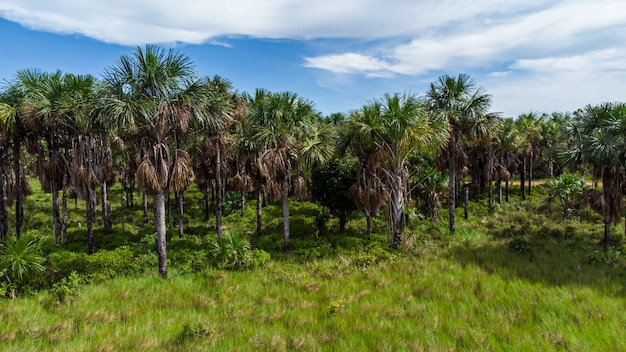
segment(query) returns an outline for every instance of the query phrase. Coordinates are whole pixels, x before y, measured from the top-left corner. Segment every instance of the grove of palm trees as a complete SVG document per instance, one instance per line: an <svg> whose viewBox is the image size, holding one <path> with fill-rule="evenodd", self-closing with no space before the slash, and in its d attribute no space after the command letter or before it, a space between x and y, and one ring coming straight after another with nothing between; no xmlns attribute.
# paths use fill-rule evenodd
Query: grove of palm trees
<svg viewBox="0 0 626 352"><path fill-rule="evenodd" d="M322 117L311 100L292 92L273 92L259 87L255 92L240 92L224 77L199 75L189 57L175 50L146 45L104 67L102 77L25 69L6 79L0 90L0 338L7 350L497 350L625 350L622 311L625 307L626 223L622 223L626 164L626 103L612 102L584 106L573 112L528 113L507 118L491 109L492 97L467 74L440 76L423 95L401 92L387 93L347 112Z"/></svg>

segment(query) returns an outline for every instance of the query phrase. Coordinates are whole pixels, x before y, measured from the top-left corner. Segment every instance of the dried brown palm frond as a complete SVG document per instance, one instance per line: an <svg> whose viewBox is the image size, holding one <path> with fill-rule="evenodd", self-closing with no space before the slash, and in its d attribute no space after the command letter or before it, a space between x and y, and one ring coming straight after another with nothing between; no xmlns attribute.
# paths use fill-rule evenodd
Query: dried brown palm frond
<svg viewBox="0 0 626 352"><path fill-rule="evenodd" d="M202 153L206 155L206 156L215 157L217 154L217 147L214 142L215 141L211 138L206 138L203 144L202 149Z"/></svg>
<svg viewBox="0 0 626 352"><path fill-rule="evenodd" d="M138 166L136 173L136 176L140 190L147 192L145 193L153 194L163 190L162 184L159 179L156 169L148 157L144 157L142 161Z"/></svg>
<svg viewBox="0 0 626 352"><path fill-rule="evenodd" d="M269 181L266 185L266 189L271 200L273 201L277 201L281 200L283 195L281 187L281 183L273 181Z"/></svg>
<svg viewBox="0 0 626 352"><path fill-rule="evenodd" d="M178 130L182 132L186 132L189 126L189 122L193 117L193 107L191 101L185 100L177 104L171 104L168 106L170 115L174 118L174 122Z"/></svg>
<svg viewBox="0 0 626 352"><path fill-rule="evenodd" d="M126 147L124 140L118 136L113 136L109 138L109 142L112 149L116 151L124 151Z"/></svg>
<svg viewBox="0 0 626 352"><path fill-rule="evenodd" d="M365 192L363 187L357 182L352 185L348 190L348 196L355 201L357 207L362 208L364 207L366 203Z"/></svg>
<svg viewBox="0 0 626 352"><path fill-rule="evenodd" d="M65 173L65 161L60 154L54 153L50 158L46 167L45 172L48 178L48 179L58 181L56 182L61 182Z"/></svg>
<svg viewBox="0 0 626 352"><path fill-rule="evenodd" d="M232 185L234 190L239 191L246 191L247 186L245 180L243 176L239 174L237 174L233 177L232 181Z"/></svg>
<svg viewBox="0 0 626 352"><path fill-rule="evenodd" d="M297 199L295 200L302 201L303 201L307 199L307 186L306 179L301 175L299 175L292 178L291 195Z"/></svg>
<svg viewBox="0 0 626 352"><path fill-rule="evenodd" d="M496 179L502 181L506 181L510 180L510 173L502 164L498 163L495 166L496 175Z"/></svg>
<svg viewBox="0 0 626 352"><path fill-rule="evenodd" d="M194 175L193 170L191 166L191 159L188 153L184 150L178 149L176 152L176 160L173 166L170 181L170 187L176 191L180 191L186 189L189 185Z"/></svg>
<svg viewBox="0 0 626 352"><path fill-rule="evenodd" d="M273 178L281 178L286 176L287 170L287 166L288 160L284 150L280 148L273 148L275 149L270 149L263 153L260 159L261 163L263 167L261 170L263 176L268 179Z"/></svg>

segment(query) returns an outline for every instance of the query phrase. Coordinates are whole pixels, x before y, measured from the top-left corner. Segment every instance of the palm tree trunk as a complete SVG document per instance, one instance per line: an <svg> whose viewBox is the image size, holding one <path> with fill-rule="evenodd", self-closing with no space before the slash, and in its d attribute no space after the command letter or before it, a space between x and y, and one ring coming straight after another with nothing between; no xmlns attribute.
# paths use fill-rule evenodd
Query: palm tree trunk
<svg viewBox="0 0 626 352"><path fill-rule="evenodd" d="M62 220L61 224L62 228L62 243L66 246L68 242L67 231L67 189L67 177L66 173L63 177L62 201Z"/></svg>
<svg viewBox="0 0 626 352"><path fill-rule="evenodd" d="M283 217L283 225L284 247L284 251L288 251L290 248L290 244L289 209L289 176L292 172L288 166L288 171L282 181L282 205L283 209L282 213Z"/></svg>
<svg viewBox="0 0 626 352"><path fill-rule="evenodd" d="M258 236L261 232L262 228L262 191L261 182L257 180L256 201L256 231Z"/></svg>
<svg viewBox="0 0 626 352"><path fill-rule="evenodd" d="M449 178L448 202L449 210L449 230L451 234L455 233L455 216L456 194L456 152L455 154L456 143L455 139L452 134L450 141L451 144L448 146Z"/></svg>
<svg viewBox="0 0 626 352"><path fill-rule="evenodd" d="M159 272L162 278L167 278L166 247L166 228L165 205L164 196L163 191L159 191L154 196L154 223L156 234L157 232L156 243L158 256L159 268Z"/></svg>
<svg viewBox="0 0 626 352"><path fill-rule="evenodd" d="M59 205L59 191L58 186L56 180L52 180L51 183L52 200L53 214L53 218L55 238L55 243L60 244L62 243L61 232L61 225Z"/></svg>
<svg viewBox="0 0 626 352"><path fill-rule="evenodd" d="M210 212L209 205L210 207L209 200L209 189L210 188L206 187L203 192L204 205L205 205L204 209L205 213L205 221L208 222L210 217Z"/></svg>
<svg viewBox="0 0 626 352"><path fill-rule="evenodd" d="M144 225L148 223L148 206L147 195L144 190L144 192L142 192L143 200L143 221Z"/></svg>
<svg viewBox="0 0 626 352"><path fill-rule="evenodd" d="M112 229L111 208L110 203L108 200L108 186L106 180L102 185L101 190L102 188L102 212L104 229L106 234L112 234Z"/></svg>
<svg viewBox="0 0 626 352"><path fill-rule="evenodd" d="M390 179L391 189L389 202L390 222L392 232L390 244L391 248L398 248L402 243L402 234L403 204L404 198L402 190L402 177L399 170L394 170L390 172L391 180Z"/></svg>
<svg viewBox="0 0 626 352"><path fill-rule="evenodd" d="M20 142L19 138L15 137L13 139L13 169L15 176L16 180L15 195L15 212L16 222L15 224L16 238L19 239L21 234L21 229L23 222L24 215L23 211L22 194L22 178L20 162Z"/></svg>
<svg viewBox="0 0 626 352"><path fill-rule="evenodd" d="M177 204L178 202L178 224L179 238L182 239L184 238L183 227L184 202L184 192L185 191L181 190L177 198L178 199Z"/></svg>
<svg viewBox="0 0 626 352"><path fill-rule="evenodd" d="M4 195L5 184L4 169L3 167L0 167L0 242L5 242L7 238L8 228L8 213Z"/></svg>
<svg viewBox="0 0 626 352"><path fill-rule="evenodd" d="M526 161L525 157L522 157L521 160L522 166L521 164L520 181L520 186L521 190L522 200L526 200L525 180L526 168Z"/></svg>
<svg viewBox="0 0 626 352"><path fill-rule="evenodd" d="M86 214L88 242L87 241L88 249L88 254L94 254L95 252L94 240L93 225L94 217L94 213L93 209L95 205L95 190L88 189L88 195L86 201Z"/></svg>
<svg viewBox="0 0 626 352"><path fill-rule="evenodd" d="M489 180L488 183L488 208L491 209L492 209L493 203L493 185L491 180Z"/></svg>
<svg viewBox="0 0 626 352"><path fill-rule="evenodd" d="M219 145L216 149L215 170L215 193L216 197L215 201L216 209L216 229L218 240L222 240L222 199L221 170L221 160L220 149Z"/></svg>
<svg viewBox="0 0 626 352"><path fill-rule="evenodd" d="M498 180L496 185L497 193L497 200L498 204L502 205L502 184L501 180Z"/></svg>
<svg viewBox="0 0 626 352"><path fill-rule="evenodd" d="M532 189L533 168L533 153L532 150L528 157L529 158L528 163L529 164L528 171L529 176L528 181L528 195L531 195Z"/></svg>

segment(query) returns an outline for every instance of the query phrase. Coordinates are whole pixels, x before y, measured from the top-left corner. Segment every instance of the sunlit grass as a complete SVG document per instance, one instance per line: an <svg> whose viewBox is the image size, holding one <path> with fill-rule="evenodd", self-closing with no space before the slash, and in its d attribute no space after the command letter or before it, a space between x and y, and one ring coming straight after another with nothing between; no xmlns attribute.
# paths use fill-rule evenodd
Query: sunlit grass
<svg viewBox="0 0 626 352"><path fill-rule="evenodd" d="M364 219L358 213L349 218L346 234L339 235L332 219L327 234L319 235L314 219L321 209L310 203L291 203L293 252L282 254L282 223L280 206L271 204L264 208L264 229L260 236L255 235L255 214L252 200L242 218L237 210L225 216L225 230L249 235L254 246L272 253L272 261L263 267L238 271L217 270L209 264L207 245L215 237L214 218L204 222L200 193L193 190L188 194L185 239L179 240L171 221L168 250L170 261L169 280L157 278L156 263L146 263L147 270L142 276L117 278L79 286L71 298L61 303L52 290L13 300L0 300L0 349L10 351L249 351L323 351L520 350L620 351L626 349L626 315L626 276L619 245L611 261L598 252L597 239L601 230L592 216L561 222L557 216L538 211L544 202L539 194L524 204L517 199L489 210L483 201L471 204L470 219L457 218L457 231L453 236L447 233L446 215L442 209L440 226L411 218L405 231L414 239L412 247L394 251L388 250L384 218L376 217L372 239L363 237ZM126 210L127 224L123 231L118 221L111 237L98 232L97 247L103 250L126 244L138 253L150 252L151 223L144 225L140 198L135 198L135 207ZM37 193L29 198L32 219L47 225L50 221L47 199ZM85 251L83 226L71 226L70 239L76 251ZM80 201L69 217L76 222L83 221ZM122 199L114 188L112 196ZM624 229L616 227L616 237ZM517 247L511 241L521 238ZM43 231L29 226L28 231Z"/></svg>

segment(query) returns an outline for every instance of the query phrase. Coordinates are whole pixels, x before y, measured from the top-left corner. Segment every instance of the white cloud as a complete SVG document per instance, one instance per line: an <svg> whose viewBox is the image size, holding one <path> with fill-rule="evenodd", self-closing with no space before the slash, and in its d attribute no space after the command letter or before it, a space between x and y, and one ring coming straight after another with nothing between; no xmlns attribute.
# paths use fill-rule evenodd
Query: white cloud
<svg viewBox="0 0 626 352"><path fill-rule="evenodd" d="M626 72L626 0L476 0L469 3L463 0L316 0L240 0L218 1L176 0L1 0L0 16L30 28L53 32L84 35L101 41L126 45L141 45L145 43L215 43L228 46L229 36L302 39L321 38L340 38L350 43L344 50L320 52L304 59L304 66L318 69L326 82L355 84L353 78L361 76L393 78L410 77L419 82L438 72L471 73L479 85L484 86L494 96L494 109L512 115L531 109L542 111L573 110L588 103L626 99Z"/></svg>
<svg viewBox="0 0 626 352"><path fill-rule="evenodd" d="M131 45L147 43L161 43L174 42L199 43L218 36L239 35L257 37L284 38L383 38L401 35L414 36L435 27L448 26L473 20L486 14L490 16L542 6L555 0L515 0L504 3L498 0L473 1L471 6L460 0L435 1L425 0L322 0L314 1L292 0L232 0L228 1L164 0L29 0L3 0L0 4L0 16L32 28L55 32L81 34L107 42Z"/></svg>

